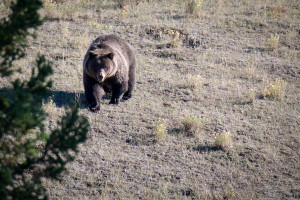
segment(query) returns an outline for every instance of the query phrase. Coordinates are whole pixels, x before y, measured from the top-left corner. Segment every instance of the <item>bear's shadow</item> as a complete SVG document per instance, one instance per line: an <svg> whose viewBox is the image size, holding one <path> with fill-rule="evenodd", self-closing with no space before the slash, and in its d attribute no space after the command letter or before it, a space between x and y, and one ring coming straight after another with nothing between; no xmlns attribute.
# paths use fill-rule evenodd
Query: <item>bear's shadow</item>
<svg viewBox="0 0 300 200"><path fill-rule="evenodd" d="M70 105L71 102L75 102L75 103L80 105L80 107L87 108L88 106L88 104L85 98L85 97L84 93L79 92L79 93L74 92L56 91L51 91L51 93L49 97L44 100L49 101L49 99L52 99L54 103L55 103L57 107L64 107ZM109 94L105 94L102 98L102 100L110 100L111 96L111 94L107 93Z"/></svg>
<svg viewBox="0 0 300 200"><path fill-rule="evenodd" d="M59 107L65 107L70 105L72 101L73 102L74 102L83 108L87 108L88 106L87 102L86 102L84 93L80 92L74 92L56 91L52 90L48 96L46 96L43 98L45 102L49 102L52 98L52 100L58 108ZM1 88L0 91L0 95L4 94L8 94L11 98L13 95L13 91L10 89L5 88ZM102 100L108 100L111 98L111 94L108 93L103 96Z"/></svg>
<svg viewBox="0 0 300 200"><path fill-rule="evenodd" d="M50 100L51 98L53 102L54 102L57 107L64 107L70 105L71 102L73 102L77 103L81 106L87 107L87 105L85 99L84 93L69 92L61 91L51 91L51 94L46 98L45 99L46 102Z"/></svg>

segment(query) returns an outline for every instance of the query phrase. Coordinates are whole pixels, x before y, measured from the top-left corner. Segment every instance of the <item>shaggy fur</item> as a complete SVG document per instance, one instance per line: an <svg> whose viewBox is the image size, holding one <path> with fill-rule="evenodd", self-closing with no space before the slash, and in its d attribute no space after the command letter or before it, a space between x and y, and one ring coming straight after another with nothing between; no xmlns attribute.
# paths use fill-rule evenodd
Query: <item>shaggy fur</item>
<svg viewBox="0 0 300 200"><path fill-rule="evenodd" d="M102 35L93 42L86 53L83 64L83 80L86 99L89 105L90 110L96 112L100 110L100 102L105 92L112 92L112 96L110 104L118 104L121 97L125 100L131 98L135 83L135 75L136 59L132 47L124 40L115 35Z"/></svg>

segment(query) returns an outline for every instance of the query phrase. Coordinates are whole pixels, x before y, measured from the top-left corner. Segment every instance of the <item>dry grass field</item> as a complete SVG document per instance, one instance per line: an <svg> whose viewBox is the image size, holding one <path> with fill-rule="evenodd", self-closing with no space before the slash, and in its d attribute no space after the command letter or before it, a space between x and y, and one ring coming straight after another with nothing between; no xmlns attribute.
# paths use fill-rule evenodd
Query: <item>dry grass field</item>
<svg viewBox="0 0 300 200"><path fill-rule="evenodd" d="M43 180L50 199L83 199L215 199L300 199L300 193L300 5L298 0L191 0L187 1L179 0L160 1L152 0L44 0L44 9L39 12L49 18L37 31L37 39L31 39L26 58L16 63L24 72L14 76L25 80L31 72L31 66L38 53L42 53L53 62L53 94L44 102L43 107L49 115L47 125L52 128L68 106L71 99L81 105L81 113L88 118L91 125L87 142L80 146L80 151L75 161L67 166L68 171L63 174L60 181ZM101 34L113 33L122 37L132 44L137 55L137 83L133 98L118 105L109 105L109 96L104 97L101 107L101 112L96 114L89 111L85 101L82 79L82 64L84 55L91 42ZM0 3L2 16L7 13L6 0ZM0 88L9 86L8 80L0 80Z"/></svg>

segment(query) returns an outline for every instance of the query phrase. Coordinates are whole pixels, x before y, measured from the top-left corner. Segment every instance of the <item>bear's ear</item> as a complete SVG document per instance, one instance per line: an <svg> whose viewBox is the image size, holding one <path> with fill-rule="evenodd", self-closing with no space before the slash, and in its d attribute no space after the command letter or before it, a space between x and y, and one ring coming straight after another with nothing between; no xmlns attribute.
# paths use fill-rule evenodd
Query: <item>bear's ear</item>
<svg viewBox="0 0 300 200"><path fill-rule="evenodd" d="M90 50L89 53L90 55L94 55L98 57L106 56L112 59L113 55L109 55L114 53L111 52L111 51L104 49L97 49L93 50Z"/></svg>
<svg viewBox="0 0 300 200"><path fill-rule="evenodd" d="M98 55L98 54L97 50L93 50L89 51L90 56L91 55L95 55L93 56L97 55Z"/></svg>
<svg viewBox="0 0 300 200"><path fill-rule="evenodd" d="M114 53L110 52L112 53L107 54L107 57L112 60L114 56Z"/></svg>

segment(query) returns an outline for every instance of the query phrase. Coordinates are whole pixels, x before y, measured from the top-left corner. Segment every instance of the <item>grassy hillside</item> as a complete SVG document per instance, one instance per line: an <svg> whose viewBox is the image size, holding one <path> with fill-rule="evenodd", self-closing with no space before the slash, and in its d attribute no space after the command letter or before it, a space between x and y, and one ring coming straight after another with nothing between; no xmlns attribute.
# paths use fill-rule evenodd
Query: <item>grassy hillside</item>
<svg viewBox="0 0 300 200"><path fill-rule="evenodd" d="M49 18L37 32L37 38L31 40L31 45L27 51L28 57L15 64L23 69L23 73L14 76L25 80L31 72L29 67L39 52L53 62L55 72L52 77L54 85L53 95L42 105L49 115L48 123L50 127L55 127L57 121L68 106L70 100L76 100L81 106L81 113L88 117L91 124L88 140L81 148L76 160L68 166L68 172L63 175L60 182L44 180L44 184L48 189L49 199L300 199L300 65L299 61L300 53L300 6L298 0L197 0L193 1L173 0L168 1L144 0L117 0L113 1L71 0L45 0L41 15ZM136 90L132 99L122 102L117 106L108 104L109 96L104 97L100 113L96 114L88 111L83 92L82 73L82 64L84 55L91 42L101 34L114 33L124 38L134 47L138 61ZM7 5L4 0L0 5L3 17L7 12ZM8 86L8 80L0 80L0 88Z"/></svg>

